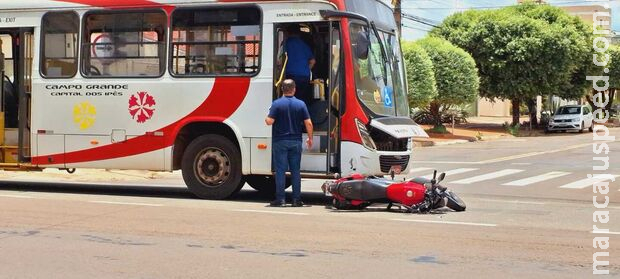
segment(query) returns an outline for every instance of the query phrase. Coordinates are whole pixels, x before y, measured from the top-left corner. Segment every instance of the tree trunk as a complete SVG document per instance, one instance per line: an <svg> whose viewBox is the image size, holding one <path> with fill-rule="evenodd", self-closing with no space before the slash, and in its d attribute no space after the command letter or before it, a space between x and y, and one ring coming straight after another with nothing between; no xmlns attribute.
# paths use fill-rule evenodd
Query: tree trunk
<svg viewBox="0 0 620 279"><path fill-rule="evenodd" d="M520 110L521 100L519 99L513 99L511 100L512 104L512 118L513 118L512 122L512 126L517 126L515 125L520 124Z"/></svg>
<svg viewBox="0 0 620 279"><path fill-rule="evenodd" d="M598 108L594 105L593 98L594 94L595 94L598 92L594 90L592 91L592 95L586 95L586 100L590 106L591 106L593 111L594 111Z"/></svg>
<svg viewBox="0 0 620 279"><path fill-rule="evenodd" d="M437 127L442 126L442 122L440 110L440 104L436 102L431 102L430 107L430 112L432 116L435 123L435 127Z"/></svg>
<svg viewBox="0 0 620 279"><path fill-rule="evenodd" d="M530 122L532 127L536 127L538 126L537 109L537 104L536 99L529 99L527 102L528 109L530 118Z"/></svg>
<svg viewBox="0 0 620 279"><path fill-rule="evenodd" d="M607 109L608 111L612 109L615 96L616 89L614 88L610 88L608 94L608 99L609 101L606 107L606 111Z"/></svg>

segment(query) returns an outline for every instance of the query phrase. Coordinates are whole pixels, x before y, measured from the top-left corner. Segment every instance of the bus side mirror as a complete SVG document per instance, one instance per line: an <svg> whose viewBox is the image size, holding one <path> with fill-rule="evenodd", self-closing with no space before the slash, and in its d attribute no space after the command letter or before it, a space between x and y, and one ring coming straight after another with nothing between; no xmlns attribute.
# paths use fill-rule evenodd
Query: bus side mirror
<svg viewBox="0 0 620 279"><path fill-rule="evenodd" d="M366 60L368 57L370 46L370 42L368 37L368 33L364 32L361 31L356 34L356 44L354 49L356 55L358 59Z"/></svg>

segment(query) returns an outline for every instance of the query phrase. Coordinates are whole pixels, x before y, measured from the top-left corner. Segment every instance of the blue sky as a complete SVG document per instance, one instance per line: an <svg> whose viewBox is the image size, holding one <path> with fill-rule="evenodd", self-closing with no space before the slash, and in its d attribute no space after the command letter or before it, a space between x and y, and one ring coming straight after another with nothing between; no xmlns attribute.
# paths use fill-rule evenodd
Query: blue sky
<svg viewBox="0 0 620 279"><path fill-rule="evenodd" d="M441 22L446 17L454 13L468 9L475 8L481 8L486 9L516 4L517 0L402 0L402 4L403 12L409 14L433 20L437 22ZM602 1L555 0L548 0L547 3L558 6L601 5L605 3L609 3L612 10L612 29L620 33L620 0ZM417 39L423 37L432 27L403 18L403 39L408 40Z"/></svg>

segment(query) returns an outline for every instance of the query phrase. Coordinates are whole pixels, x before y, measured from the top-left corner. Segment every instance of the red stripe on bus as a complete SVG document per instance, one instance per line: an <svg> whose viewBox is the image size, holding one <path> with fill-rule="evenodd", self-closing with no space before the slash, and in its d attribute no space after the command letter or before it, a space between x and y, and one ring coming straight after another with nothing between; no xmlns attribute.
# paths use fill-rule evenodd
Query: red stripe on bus
<svg viewBox="0 0 620 279"><path fill-rule="evenodd" d="M199 121L222 122L231 116L239 107L247 95L250 84L250 78L216 78L214 86L210 94L204 102L195 110L182 119L163 128L152 132L159 132L163 133L164 137L149 135L144 135L122 142L85 150L76 151L62 154L46 155L31 158L34 165L42 165L76 163L113 159L142 154L162 149L173 145L177 134L182 127L190 123Z"/></svg>

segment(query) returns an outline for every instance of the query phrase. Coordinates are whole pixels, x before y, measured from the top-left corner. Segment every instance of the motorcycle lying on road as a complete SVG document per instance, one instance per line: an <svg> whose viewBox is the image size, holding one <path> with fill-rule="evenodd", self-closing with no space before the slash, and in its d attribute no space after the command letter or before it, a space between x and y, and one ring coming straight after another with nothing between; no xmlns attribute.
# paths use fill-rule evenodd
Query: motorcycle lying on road
<svg viewBox="0 0 620 279"><path fill-rule="evenodd" d="M455 211L465 211L466 205L457 195L438 183L445 179L445 173L440 174L437 178L437 171L435 171L432 179L418 177L400 182L391 180L385 178L373 176L366 177L362 175L356 174L333 181L328 181L323 184L322 189L326 196L332 197L332 206L337 209L344 210L360 210L377 203L384 203L388 204L388 211L394 206L399 206L407 212L414 213L427 213L446 206Z"/></svg>

